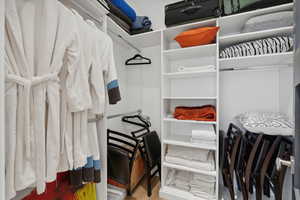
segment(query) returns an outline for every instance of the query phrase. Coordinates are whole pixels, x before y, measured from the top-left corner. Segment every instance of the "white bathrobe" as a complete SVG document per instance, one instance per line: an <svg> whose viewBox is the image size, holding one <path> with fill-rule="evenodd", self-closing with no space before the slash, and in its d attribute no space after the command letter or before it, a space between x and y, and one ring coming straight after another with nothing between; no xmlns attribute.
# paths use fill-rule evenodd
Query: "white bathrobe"
<svg viewBox="0 0 300 200"><path fill-rule="evenodd" d="M31 185L37 185L37 193L42 193L45 189L45 182L50 182L55 180L60 154L60 88L58 74L60 73L62 66L66 66L68 73L66 81L68 105L72 112L88 109L90 105L82 99L80 84L75 83L76 64L79 54L78 40L74 18L71 12L66 9L62 4L54 0L38 0L26 1L6 0L6 53L7 83L6 99L8 112L6 117L8 125L6 131L7 136L11 144L7 149L9 157L6 168L7 194L7 198L11 198L15 195L15 191L21 190Z"/></svg>

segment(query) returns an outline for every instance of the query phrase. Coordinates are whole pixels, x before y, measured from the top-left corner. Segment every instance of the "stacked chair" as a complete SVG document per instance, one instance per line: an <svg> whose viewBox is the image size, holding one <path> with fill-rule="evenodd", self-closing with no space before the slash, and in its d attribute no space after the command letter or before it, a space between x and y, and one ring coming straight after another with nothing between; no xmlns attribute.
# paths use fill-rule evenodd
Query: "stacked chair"
<svg viewBox="0 0 300 200"><path fill-rule="evenodd" d="M230 123L227 133L222 132L220 134L222 145L222 151L220 155L221 166L224 185L228 188L231 200L235 199L236 192L235 187L241 193L244 200L248 200L250 194L255 194L255 200L261 200L265 194L265 196L270 197L272 191L276 200L283 200L282 196L284 179L286 174L287 168L283 166L282 168L278 169L276 167L276 159L279 158L289 160L292 154L293 144L293 138L286 136L266 135L262 133L253 133L248 131L244 131L234 124ZM233 181L235 177L237 181Z"/></svg>

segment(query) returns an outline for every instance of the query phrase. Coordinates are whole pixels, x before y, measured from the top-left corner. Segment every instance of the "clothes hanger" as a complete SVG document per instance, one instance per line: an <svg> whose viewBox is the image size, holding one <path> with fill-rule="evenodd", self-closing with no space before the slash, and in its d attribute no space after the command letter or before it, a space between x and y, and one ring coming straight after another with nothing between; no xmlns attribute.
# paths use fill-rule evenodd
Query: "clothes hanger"
<svg viewBox="0 0 300 200"><path fill-rule="evenodd" d="M152 63L151 59L141 56L143 55L137 54L134 57L130 58L127 60L126 59L125 65L143 65L150 64Z"/></svg>

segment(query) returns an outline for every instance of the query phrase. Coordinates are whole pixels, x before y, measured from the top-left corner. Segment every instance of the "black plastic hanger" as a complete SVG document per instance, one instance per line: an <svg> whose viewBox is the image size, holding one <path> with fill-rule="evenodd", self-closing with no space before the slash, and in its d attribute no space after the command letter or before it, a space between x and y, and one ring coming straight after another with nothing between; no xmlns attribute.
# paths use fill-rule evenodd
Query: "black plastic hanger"
<svg viewBox="0 0 300 200"><path fill-rule="evenodd" d="M143 65L150 64L152 63L151 59L144 57L141 55L140 54L136 54L135 56L127 60L126 59L125 65Z"/></svg>

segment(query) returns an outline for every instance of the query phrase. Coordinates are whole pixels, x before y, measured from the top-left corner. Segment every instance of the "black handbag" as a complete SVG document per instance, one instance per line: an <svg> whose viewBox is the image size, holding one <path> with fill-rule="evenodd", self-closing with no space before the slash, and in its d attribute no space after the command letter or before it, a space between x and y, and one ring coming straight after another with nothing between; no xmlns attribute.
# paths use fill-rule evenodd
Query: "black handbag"
<svg viewBox="0 0 300 200"><path fill-rule="evenodd" d="M176 3L170 4L165 6L165 22L166 26L178 25L179 24L189 23L193 21L198 21L202 19L205 19L217 17L221 15L220 3L219 0L184 0L186 1L181 1Z"/></svg>
<svg viewBox="0 0 300 200"><path fill-rule="evenodd" d="M223 14L225 15L229 15L233 14L238 13L249 11L257 9L269 7L293 2L293 0L223 0Z"/></svg>

